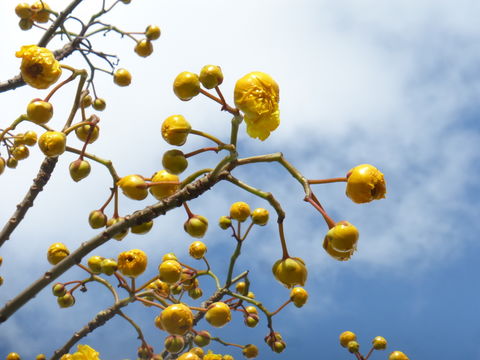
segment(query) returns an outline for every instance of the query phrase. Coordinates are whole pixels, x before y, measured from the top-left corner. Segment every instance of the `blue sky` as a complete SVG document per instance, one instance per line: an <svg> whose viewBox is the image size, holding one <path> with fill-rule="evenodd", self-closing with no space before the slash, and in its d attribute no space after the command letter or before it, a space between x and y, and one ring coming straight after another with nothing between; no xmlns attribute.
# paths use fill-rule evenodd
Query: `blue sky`
<svg viewBox="0 0 480 360"><path fill-rule="evenodd" d="M159 129L164 117L181 112L196 127L225 139L229 133L229 118L203 97L180 103L171 90L171 82L181 70L198 71L204 64L220 64L226 77L222 88L229 102L236 79L255 69L269 73L280 85L281 126L263 143L245 136L243 127L239 150L242 156L280 151L308 178L340 177L357 164L372 163L384 172L389 190L385 200L358 206L344 196L344 184L318 185L313 189L334 220L349 220L360 229L359 249L350 262L338 263L328 257L320 246L327 228L318 213L304 202L301 187L275 164L235 170L237 176L277 196L287 213L285 228L291 254L304 258L309 268L309 302L303 309L288 308L275 318L275 326L287 342L286 352L273 355L262 341L267 332L264 320L255 329L246 329L239 317L221 331L227 341L257 344L260 348L260 359L288 359L312 356L322 359L354 358L338 345L338 334L346 329L357 332L363 351L377 334L387 337L390 351L401 349L412 359L480 359L478 312L478 232L479 127L477 106L480 90L479 2L469 1L295 1L190 1L162 2L133 0L129 7L120 7L107 19L124 29L139 31L152 22L163 29L152 56L144 60L133 53L133 43L113 36L97 39L98 48L119 54L121 67L131 70L134 82L126 89L115 88L107 76L98 76L97 90L107 99L108 109L101 116L102 138L88 149L113 161L121 175L139 173L148 176L160 169L162 153L170 147L162 141ZM66 170L74 157L67 154L60 161L50 183L13 237L0 250L4 260L0 273L6 280L0 291L2 303L50 268L43 254L51 242L62 241L73 249L96 233L86 225L86 215L104 201L110 181L104 168L94 166L90 177L75 185ZM42 351L49 354L111 301L107 294L93 290L78 296L75 308L59 310L48 288L0 327L0 359L14 349L27 359ZM254 293L272 308L283 302L289 293L271 277L270 267L281 254L274 222L251 233L237 269L251 269ZM188 238L183 232L184 211L177 210L157 221L151 234L104 245L97 254L115 257L121 251L139 247L151 254L148 276L153 275L163 253L173 251L187 262ZM206 215L212 224L204 241L209 245L209 259L221 275L234 244L229 237L214 226L217 218L227 213L230 203L244 199L254 207L267 206L259 199L222 183L202 199L190 202L193 211ZM41 31L20 32L13 14L14 0L0 3L1 29L11 35L0 43L0 79L16 75L19 63L12 55L23 44L36 43ZM137 343L134 333L119 318L82 341L98 349L104 359L135 358ZM35 151L30 158L0 177L1 194L0 221L7 220L37 170L42 157ZM1 95L2 127L22 113L29 99L38 96L38 92L26 87ZM151 324L156 312L134 303L126 312L143 324L149 341L159 350L164 338ZM70 104L68 94L53 98L56 114L51 124L59 127ZM152 198L139 202L121 200L124 215L154 202ZM216 157L204 155L192 163L192 169L213 165ZM194 137L185 144L189 151L207 144ZM60 279L68 281L84 275L74 270ZM85 1L78 16L86 15L94 2ZM83 66L79 58L73 56L65 63ZM387 359L388 353L373 354L372 359ZM58 0L48 3L56 10L64 3ZM232 355L242 358L234 349Z"/></svg>

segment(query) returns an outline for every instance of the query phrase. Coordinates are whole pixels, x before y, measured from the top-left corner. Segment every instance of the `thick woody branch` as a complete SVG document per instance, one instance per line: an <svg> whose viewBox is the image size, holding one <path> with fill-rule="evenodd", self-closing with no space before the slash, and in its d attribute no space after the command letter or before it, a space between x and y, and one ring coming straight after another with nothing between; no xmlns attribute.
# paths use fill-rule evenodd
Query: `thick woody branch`
<svg viewBox="0 0 480 360"><path fill-rule="evenodd" d="M0 323L5 321L14 313L30 300L34 298L40 291L73 266L81 262L82 258L92 251L108 241L115 235L125 230L134 225L138 225L165 214L170 210L180 206L186 201L196 198L207 191L218 182L225 179L229 172L224 171L215 176L208 175L190 184L175 194L159 202L140 211L136 212L108 228L91 239L85 242L62 261L53 267L14 298L6 303L4 307L0 310Z"/></svg>
<svg viewBox="0 0 480 360"><path fill-rule="evenodd" d="M38 173L34 180L32 185L22 201L22 202L17 205L17 208L11 217L0 232L0 248L6 240L8 240L10 235L22 220L29 208L33 206L33 203L37 196L43 189L49 180L58 160L58 157L46 157L42 163Z"/></svg>

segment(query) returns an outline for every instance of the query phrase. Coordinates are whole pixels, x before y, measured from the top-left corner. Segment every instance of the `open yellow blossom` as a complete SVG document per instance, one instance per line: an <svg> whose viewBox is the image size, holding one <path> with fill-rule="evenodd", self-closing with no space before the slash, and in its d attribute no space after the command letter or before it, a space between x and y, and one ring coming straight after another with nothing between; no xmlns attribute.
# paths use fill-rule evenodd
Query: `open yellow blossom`
<svg viewBox="0 0 480 360"><path fill-rule="evenodd" d="M87 345L78 345L77 347L78 351L73 354L66 354L61 357L60 360L100 360L99 355L99 353L89 346Z"/></svg>
<svg viewBox="0 0 480 360"><path fill-rule="evenodd" d="M16 52L16 57L22 58L21 68L21 74L24 81L31 86L38 89L46 89L57 81L62 72L59 62L55 58L52 52L45 48L34 45L26 45Z"/></svg>
<svg viewBox="0 0 480 360"><path fill-rule="evenodd" d="M269 136L271 132L277 128L280 122L278 105L279 99L279 87L275 80L265 73L261 72L251 72L237 81L234 91L234 98L235 104L244 114L244 119L247 125L247 133L253 138L258 138L263 141Z"/></svg>
<svg viewBox="0 0 480 360"><path fill-rule="evenodd" d="M147 264L147 255L142 250L136 249L126 251L119 254L118 259L118 269L123 275L131 277L137 277L145 271Z"/></svg>

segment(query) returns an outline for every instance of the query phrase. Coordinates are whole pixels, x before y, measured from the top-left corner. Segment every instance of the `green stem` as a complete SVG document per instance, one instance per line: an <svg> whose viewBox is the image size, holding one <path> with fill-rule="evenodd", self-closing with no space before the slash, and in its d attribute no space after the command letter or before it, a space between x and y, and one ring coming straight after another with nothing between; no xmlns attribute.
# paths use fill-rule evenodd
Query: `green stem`
<svg viewBox="0 0 480 360"><path fill-rule="evenodd" d="M236 146L237 142L237 141L239 126L243 120L243 119L242 115L238 113L232 118L231 123L231 129L230 144Z"/></svg>
<svg viewBox="0 0 480 360"><path fill-rule="evenodd" d="M14 121L13 121L11 125L2 131L2 133L0 133L0 142L1 142L6 134L10 131L14 130L18 124L19 124L23 121L28 120L28 118L26 114L22 114Z"/></svg>
<svg viewBox="0 0 480 360"><path fill-rule="evenodd" d="M237 259L241 252L242 241L237 241L237 245L234 252L231 257L226 281L224 287L227 288L231 285L234 266Z"/></svg>
<svg viewBox="0 0 480 360"><path fill-rule="evenodd" d="M192 129L189 132L189 133L200 136L204 137L214 142L218 145L220 146L224 146L225 145L222 141L215 137L209 134L198 130Z"/></svg>
<svg viewBox="0 0 480 360"><path fill-rule="evenodd" d="M202 169L197 171L193 173L183 180L180 184L180 188L184 188L184 187L192 182L202 175L207 174L213 171L213 169L207 168L206 169Z"/></svg>
<svg viewBox="0 0 480 360"><path fill-rule="evenodd" d="M109 160L103 159L94 155L85 152L83 155L85 157L103 165L107 168L111 175L115 184L117 182L121 179L120 178L116 172L115 168L113 166L112 162ZM66 151L74 153L79 155L81 154L81 150L80 150L67 146Z"/></svg>

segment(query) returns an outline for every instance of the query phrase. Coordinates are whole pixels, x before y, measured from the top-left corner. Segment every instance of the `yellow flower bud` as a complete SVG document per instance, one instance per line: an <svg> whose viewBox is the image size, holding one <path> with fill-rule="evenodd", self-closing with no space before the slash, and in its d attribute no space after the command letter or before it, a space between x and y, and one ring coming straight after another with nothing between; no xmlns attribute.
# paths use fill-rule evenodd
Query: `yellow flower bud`
<svg viewBox="0 0 480 360"><path fill-rule="evenodd" d="M107 217L102 211L98 210L93 210L95 211L90 212L88 220L90 225L93 229L97 229L105 226L107 222Z"/></svg>
<svg viewBox="0 0 480 360"><path fill-rule="evenodd" d="M149 232L153 226L153 220L151 220L138 225L135 225L130 228L130 231L135 234L145 234Z"/></svg>
<svg viewBox="0 0 480 360"><path fill-rule="evenodd" d="M43 354L38 354L35 358L35 360L46 360L46 356Z"/></svg>
<svg viewBox="0 0 480 360"><path fill-rule="evenodd" d="M251 344L245 345L242 351L243 356L248 359L254 358L258 356L258 349L255 345Z"/></svg>
<svg viewBox="0 0 480 360"><path fill-rule="evenodd" d="M348 252L352 254L356 250L356 246L358 239L359 235L358 231L356 227L350 223L346 221L340 221L333 227L328 231L325 237L324 242L324 248L328 248L330 246L338 252Z"/></svg>
<svg viewBox="0 0 480 360"><path fill-rule="evenodd" d="M28 104L27 109L27 116L29 120L37 124L46 124L53 116L53 107L51 103L44 101L40 99L34 99Z"/></svg>
<svg viewBox="0 0 480 360"><path fill-rule="evenodd" d="M165 152L162 159L162 165L169 173L177 175L182 173L188 166L188 161L185 156L183 152L179 150L174 149Z"/></svg>
<svg viewBox="0 0 480 360"><path fill-rule="evenodd" d="M153 46L150 40L146 39L144 39L136 43L134 50L139 56L143 57L147 57L153 53Z"/></svg>
<svg viewBox="0 0 480 360"><path fill-rule="evenodd" d="M194 336L193 341L197 346L203 347L207 346L210 342L211 340L211 336L209 332L204 330L197 333L198 334Z"/></svg>
<svg viewBox="0 0 480 360"><path fill-rule="evenodd" d="M245 114L244 119L247 125L247 133L253 138L258 138L263 141L277 128L280 122L278 105L279 99L279 88L277 83L269 75L262 72L251 72L237 81L234 91L234 97L235 105Z"/></svg>
<svg viewBox="0 0 480 360"><path fill-rule="evenodd" d="M179 188L179 180L178 176L168 173L165 169L157 172L152 176L151 181L155 183L160 183L150 186L150 192L156 199L161 200L172 195L176 193Z"/></svg>
<svg viewBox="0 0 480 360"><path fill-rule="evenodd" d="M20 3L15 7L15 11L16 15L22 19L26 19L30 18L33 14L33 12L30 8L30 5L27 3Z"/></svg>
<svg viewBox="0 0 480 360"><path fill-rule="evenodd" d="M30 18L28 19L20 19L19 23L18 24L21 30L25 31L30 30L33 26L33 22Z"/></svg>
<svg viewBox="0 0 480 360"><path fill-rule="evenodd" d="M203 242L199 241L194 241L196 242L191 243L189 247L189 255L198 260L203 258L206 252L207 252L207 248L205 244Z"/></svg>
<svg viewBox="0 0 480 360"><path fill-rule="evenodd" d="M163 255L162 260L162 261L173 260L178 261L178 259L174 253L172 252L168 253L167 253Z"/></svg>
<svg viewBox="0 0 480 360"><path fill-rule="evenodd" d="M89 130L93 127L92 126L88 124L79 127L75 129L75 133L78 139L83 142L86 142L89 134L91 132L90 139L89 137L88 143L90 144L97 140L99 136L99 132L100 130L98 126L96 124L93 129L93 130Z"/></svg>
<svg viewBox="0 0 480 360"><path fill-rule="evenodd" d="M360 345L359 344L357 341L351 341L347 344L347 348L350 353L358 353Z"/></svg>
<svg viewBox="0 0 480 360"><path fill-rule="evenodd" d="M161 32L160 28L156 25L150 25L146 28L145 35L148 40L156 40L160 37L161 33Z"/></svg>
<svg viewBox="0 0 480 360"><path fill-rule="evenodd" d="M200 91L200 83L198 75L191 72L185 71L177 75L174 81L173 86L173 90L175 94L179 99L183 101L187 101L198 95Z"/></svg>
<svg viewBox="0 0 480 360"><path fill-rule="evenodd" d="M201 360L201 358L196 354L191 352L187 352L181 355L181 356L176 359L178 360Z"/></svg>
<svg viewBox="0 0 480 360"><path fill-rule="evenodd" d="M269 219L269 211L263 208L258 208L253 211L251 215L252 221L254 224L262 226L266 225Z"/></svg>
<svg viewBox="0 0 480 360"><path fill-rule="evenodd" d="M105 110L106 106L106 101L102 98L96 98L93 102L92 106L95 110L100 111L101 111Z"/></svg>
<svg viewBox="0 0 480 360"><path fill-rule="evenodd" d="M118 266L117 262L113 259L105 259L100 262L101 267L101 272L109 276L112 275L117 270Z"/></svg>
<svg viewBox="0 0 480 360"><path fill-rule="evenodd" d="M162 311L160 315L161 322L163 329L171 334L178 335L183 335L187 332L190 331L193 325L193 315L190 309L186 305L182 304L175 304L169 306Z"/></svg>
<svg viewBox="0 0 480 360"><path fill-rule="evenodd" d="M386 193L386 185L383 174L374 166L368 164L364 164L352 168L347 174L347 181L346 194L350 199L356 203L365 203L384 198Z"/></svg>
<svg viewBox="0 0 480 360"><path fill-rule="evenodd" d="M117 260L118 265L118 269L123 275L134 278L142 274L145 270L147 266L147 257L146 253L141 250L137 249L133 249L128 251L120 253Z"/></svg>
<svg viewBox="0 0 480 360"><path fill-rule="evenodd" d="M77 159L70 164L69 168L69 172L72 179L76 182L77 182L85 178L90 174L91 168L91 167L88 161L84 160Z"/></svg>
<svg viewBox="0 0 480 360"><path fill-rule="evenodd" d="M58 305L62 308L66 308L71 307L75 304L75 299L73 295L71 293L67 292L62 296L57 297L57 301Z"/></svg>
<svg viewBox="0 0 480 360"><path fill-rule="evenodd" d="M64 133L56 131L47 131L41 135L38 141L38 146L39 144L40 149L45 155L49 157L53 157L61 155L66 149L66 136Z"/></svg>
<svg viewBox="0 0 480 360"><path fill-rule="evenodd" d="M281 259L275 262L272 268L272 271L276 279L281 283L288 288L291 288L296 285L304 285L307 278L308 273L304 261L300 258L295 257L293 258Z"/></svg>
<svg viewBox="0 0 480 360"><path fill-rule="evenodd" d="M387 345L387 342L385 338L381 336L378 336L374 338L372 342L373 348L376 350L382 350L386 349Z"/></svg>
<svg viewBox="0 0 480 360"><path fill-rule="evenodd" d="M29 45L27 46L23 46L20 50L16 52L16 57L22 58L21 68L21 74L24 81L29 85L38 89L46 89L57 81L62 72L59 62L55 58L53 54L50 50L34 45Z"/></svg>
<svg viewBox="0 0 480 360"><path fill-rule="evenodd" d="M50 8L46 2L42 0L43 1L37 1L33 4L31 6L31 10L33 11L32 20L38 23L44 23L48 22L50 14L49 12Z"/></svg>
<svg viewBox="0 0 480 360"><path fill-rule="evenodd" d="M128 228L120 232L113 236L113 239L120 241L128 234L129 230ZM109 227L124 219L123 217L119 217L117 218L111 218L107 220L106 227Z"/></svg>
<svg viewBox="0 0 480 360"><path fill-rule="evenodd" d="M57 264L66 257L70 254L70 253L67 247L62 243L54 243L48 248L47 255L47 259L50 264L55 265Z"/></svg>
<svg viewBox="0 0 480 360"><path fill-rule="evenodd" d="M37 140L37 134L33 131L29 130L24 134L23 139L24 143L28 146L32 146L36 144Z"/></svg>
<svg viewBox="0 0 480 360"><path fill-rule="evenodd" d="M215 327L222 327L228 323L231 319L231 312L229 306L223 302L215 302L209 306L207 311L205 315L205 319L206 319L208 323Z"/></svg>
<svg viewBox="0 0 480 360"><path fill-rule="evenodd" d="M409 357L408 359L407 355L400 351L393 351L389 356L388 360L409 360Z"/></svg>
<svg viewBox="0 0 480 360"><path fill-rule="evenodd" d="M176 335L170 335L165 338L164 345L166 350L171 353L174 354L181 352L185 345L185 341L183 337L184 336Z"/></svg>
<svg viewBox="0 0 480 360"><path fill-rule="evenodd" d="M113 77L114 83L122 87L124 87L130 85L132 78L132 77L129 71L125 69L121 68L121 69L116 70Z"/></svg>
<svg viewBox="0 0 480 360"><path fill-rule="evenodd" d="M163 121L161 130L163 139L169 144L179 146L183 145L186 141L189 133L191 129L191 126L184 116L180 115L172 115L167 118Z"/></svg>
<svg viewBox="0 0 480 360"><path fill-rule="evenodd" d="M250 208L248 204L244 202L236 202L231 205L230 210L230 218L238 221L243 222L249 217L251 213Z"/></svg>
<svg viewBox="0 0 480 360"><path fill-rule="evenodd" d="M341 346L346 348L347 347L349 342L354 341L356 341L356 334L350 331L346 331L342 333L341 333L339 337L340 344Z"/></svg>
<svg viewBox="0 0 480 360"><path fill-rule="evenodd" d="M308 298L308 293L304 288L300 287L295 287L291 290L290 294L290 298L293 302L295 306L299 308L301 307L307 302Z"/></svg>
<svg viewBox="0 0 480 360"><path fill-rule="evenodd" d="M8 168L12 168L13 169L17 167L18 163L17 159L16 159L13 157L9 157L7 160L6 165Z"/></svg>
<svg viewBox="0 0 480 360"><path fill-rule="evenodd" d="M14 352L12 352L7 355L6 360L21 360L21 358L19 354Z"/></svg>
<svg viewBox="0 0 480 360"><path fill-rule="evenodd" d="M91 256L88 260L87 264L90 270L95 274L100 274L102 271L102 269L101 265L103 260L105 260L105 258L100 256Z"/></svg>
<svg viewBox="0 0 480 360"><path fill-rule="evenodd" d="M323 246L325 250L330 256L339 261L346 261L350 259L353 254L355 250L353 248L351 251L341 252L334 249L329 241L324 240L323 245Z"/></svg>
<svg viewBox="0 0 480 360"><path fill-rule="evenodd" d="M13 147L11 150L11 154L15 159L20 160L26 159L29 155L29 151L27 147L24 145L20 145Z"/></svg>
<svg viewBox="0 0 480 360"><path fill-rule="evenodd" d="M201 70L199 75L199 79L201 83L204 87L208 89L212 89L220 85L223 81L223 75L222 71L220 67L215 65L205 65Z"/></svg>
<svg viewBox="0 0 480 360"><path fill-rule="evenodd" d="M258 311L256 307L254 306L248 306L244 309L250 314L258 314Z"/></svg>
<svg viewBox="0 0 480 360"><path fill-rule="evenodd" d="M229 217L225 216L221 216L219 220L219 224L220 228L224 230L228 229L231 225L231 219Z"/></svg>
<svg viewBox="0 0 480 360"><path fill-rule="evenodd" d="M0 176L3 173L6 165L6 162L4 158L2 157L0 157Z"/></svg>
<svg viewBox="0 0 480 360"><path fill-rule="evenodd" d="M194 215L188 219L184 224L184 230L191 236L197 238L203 238L208 228L208 219L203 216L199 215Z"/></svg>
<svg viewBox="0 0 480 360"><path fill-rule="evenodd" d="M142 200L146 198L148 194L146 183L143 177L139 175L129 175L122 178L117 182L117 186L121 188L124 195L132 199L138 200Z"/></svg>
<svg viewBox="0 0 480 360"><path fill-rule="evenodd" d="M89 95L85 95L81 100L81 106L85 108L86 108L92 105L93 101L92 97Z"/></svg>
<svg viewBox="0 0 480 360"><path fill-rule="evenodd" d="M242 281L237 283L235 288L238 293L242 295L246 295L246 283Z"/></svg>
<svg viewBox="0 0 480 360"><path fill-rule="evenodd" d="M180 280L182 273L182 266L175 260L166 260L161 263L158 268L160 277L160 281L161 280L169 284L173 284Z"/></svg>

